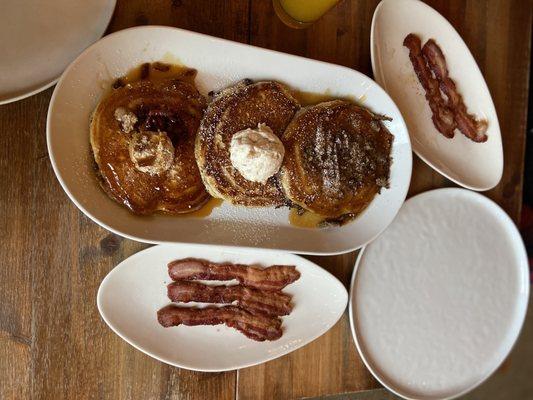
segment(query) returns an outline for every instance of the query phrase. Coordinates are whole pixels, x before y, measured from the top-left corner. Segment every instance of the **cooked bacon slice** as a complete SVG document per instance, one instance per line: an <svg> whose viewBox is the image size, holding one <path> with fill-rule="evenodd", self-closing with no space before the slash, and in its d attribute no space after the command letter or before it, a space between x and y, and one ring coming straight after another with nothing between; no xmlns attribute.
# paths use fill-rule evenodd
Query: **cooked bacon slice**
<svg viewBox="0 0 533 400"><path fill-rule="evenodd" d="M276 265L265 268L261 268L245 265L224 263L218 264L206 260L191 258L172 261L168 265L168 272L170 277L174 280L219 280L223 281L228 280L237 279L242 285L263 290L280 290L300 277L300 274L294 266L282 265Z"/></svg>
<svg viewBox="0 0 533 400"><path fill-rule="evenodd" d="M456 125L453 110L448 106L446 101L441 94L438 81L433 77L431 71L427 65L421 50L421 42L419 37L411 33L405 37L403 45L409 49L409 56L416 74L421 84L425 91L425 96L432 112L432 118L434 125L440 133L449 138L453 138Z"/></svg>
<svg viewBox="0 0 533 400"><path fill-rule="evenodd" d="M457 90L455 83L449 76L445 56L440 48L433 39L429 39L422 48L422 52L425 60L433 72L439 83L440 90L447 96L449 105L453 111L456 124L458 129L466 136L470 139L476 142L485 142L487 139L486 131L488 127L487 121L483 120L477 120L475 116L468 113L461 95Z"/></svg>
<svg viewBox="0 0 533 400"><path fill-rule="evenodd" d="M170 300L177 302L182 302L187 303L192 301L197 302L227 304L235 302L240 307L254 313L260 313L272 316L288 315L292 311L291 296L279 291L264 291L245 287L241 285L227 286L223 285L219 286L210 286L195 282L178 281L170 283L167 287L167 293Z"/></svg>
<svg viewBox="0 0 533 400"><path fill-rule="evenodd" d="M165 327L177 326L182 324L190 326L201 325L214 325L225 324L240 331L248 337L256 341L273 340L279 339L282 335L281 323L281 319L277 317L271 317L257 314L253 314L236 306L212 307L200 308L180 307L173 305L168 305L158 311L157 315L159 323Z"/></svg>

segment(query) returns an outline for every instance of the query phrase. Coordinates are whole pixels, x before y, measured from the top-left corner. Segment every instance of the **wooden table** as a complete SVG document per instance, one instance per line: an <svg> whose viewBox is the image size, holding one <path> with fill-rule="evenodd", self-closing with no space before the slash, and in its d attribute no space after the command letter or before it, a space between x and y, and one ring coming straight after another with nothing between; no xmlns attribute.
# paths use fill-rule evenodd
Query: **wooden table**
<svg viewBox="0 0 533 400"><path fill-rule="evenodd" d="M162 364L135 350L107 328L96 311L95 296L100 282L113 266L146 246L109 233L89 220L70 202L55 178L47 154L45 132L46 113L52 89L28 99L0 107L0 218L1 222L0 280L0 399L40 398L97 399L285 399L360 391L379 387L358 356L351 337L347 316L321 338L301 349L272 362L239 371L214 374L190 372ZM378 0L345 0L308 30L292 30L282 24L273 11L270 0L151 0L124 0L118 2L109 32L136 25L153 24L170 25L348 66L370 75L369 38L371 18ZM485 194L498 202L517 222L521 206L532 13L532 1L489 0L430 0L430 4L448 18L465 40L481 68L494 99L503 135L505 165L502 183ZM411 194L452 184L415 158ZM311 257L314 261L333 273L348 285L356 253L331 257Z"/></svg>

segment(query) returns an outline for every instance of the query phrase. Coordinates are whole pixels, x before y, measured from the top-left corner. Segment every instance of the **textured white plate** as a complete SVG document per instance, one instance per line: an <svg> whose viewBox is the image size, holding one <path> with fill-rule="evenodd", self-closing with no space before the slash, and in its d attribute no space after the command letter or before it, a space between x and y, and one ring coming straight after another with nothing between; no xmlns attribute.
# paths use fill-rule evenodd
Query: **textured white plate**
<svg viewBox="0 0 533 400"><path fill-rule="evenodd" d="M462 189L439 189L416 196L406 202L389 228L377 239L363 249L359 256L352 279L350 307L350 321L356 345L366 365L380 382L390 390L405 398L428 399L452 398L471 390L492 374L505 358L516 340L524 319L528 300L529 284L528 260L520 234L511 220L499 206L481 195Z"/></svg>
<svg viewBox="0 0 533 400"><path fill-rule="evenodd" d="M500 129L494 105L485 81L473 57L462 39L449 22L436 11L422 2L415 0L383 0L377 7L373 18L371 30L371 52L373 72L376 80L389 94L398 106L407 124L411 138L413 150L419 157L444 176L465 187L475 190L487 190L497 185L501 178L503 170L503 153ZM416 76L409 58L409 52L403 45L403 40L410 32L420 36L423 43L433 37L442 49L446 58L451 77L455 81L468 109L479 117L487 119L489 123L487 143L474 143L457 131L454 139L447 139L436 130L431 119L431 112L425 97L425 93Z"/></svg>
<svg viewBox="0 0 533 400"><path fill-rule="evenodd" d="M221 371L242 368L271 360L296 350L322 335L334 325L344 312L348 297L346 289L334 276L308 260L295 255L277 251L194 245L163 245L149 248L130 257L113 269L102 282L97 297L98 308L104 320L119 336L138 349L163 362L183 368L202 371ZM301 274L300 279L285 288L284 292L293 295L294 309L290 315L283 317L283 336L275 341L257 342L247 338L237 331L224 325L162 328L157 321L156 311L170 302L166 295L166 284L171 282L167 272L167 263L175 259L194 256L217 262L228 262L265 265L286 264L295 265Z"/></svg>
<svg viewBox="0 0 533 400"><path fill-rule="evenodd" d="M53 84L71 61L104 33L114 10L115 0L86 0L82 1L62 0L45 1L39 0L2 0L0 18L0 104L16 101L46 89Z"/></svg>
<svg viewBox="0 0 533 400"><path fill-rule="evenodd" d="M54 91L49 110L47 125L48 148L53 168L62 186L74 203L93 220L113 232L132 239L151 243L180 242L258 247L289 250L294 252L322 254L345 252L360 247L375 237L391 222L404 200L410 181L412 158L408 134L400 112L385 92L369 78L351 69L244 45L174 28L162 27L143 27L121 31L107 36L85 51L65 72ZM375 199L362 215L355 221L342 227L324 230L299 228L289 225L287 209L233 207L227 204L214 210L210 217L204 219L158 215L147 217L135 216L108 198L96 182L89 149L89 117L100 97L114 79L143 62L157 60L177 60L200 71L196 80L202 94L228 86L244 78L279 80L288 83L295 89L358 98L373 111L387 115L394 119L386 125L395 137L392 150L391 186Z"/></svg>

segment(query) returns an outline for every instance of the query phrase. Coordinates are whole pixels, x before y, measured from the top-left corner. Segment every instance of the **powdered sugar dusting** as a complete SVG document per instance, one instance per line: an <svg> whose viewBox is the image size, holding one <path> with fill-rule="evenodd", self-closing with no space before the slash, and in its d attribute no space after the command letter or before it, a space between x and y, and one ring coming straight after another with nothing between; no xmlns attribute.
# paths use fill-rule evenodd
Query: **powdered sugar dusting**
<svg viewBox="0 0 533 400"><path fill-rule="evenodd" d="M286 177L283 182L290 199L305 208L317 212L314 206L320 204L321 212L344 213L360 210L362 197L367 205L380 188L387 185L390 167L390 153L392 137L380 121L382 118L350 102L335 100L310 107L299 113L288 128L284 135L288 154L292 154L283 171ZM350 205L354 198L358 202L357 206Z"/></svg>

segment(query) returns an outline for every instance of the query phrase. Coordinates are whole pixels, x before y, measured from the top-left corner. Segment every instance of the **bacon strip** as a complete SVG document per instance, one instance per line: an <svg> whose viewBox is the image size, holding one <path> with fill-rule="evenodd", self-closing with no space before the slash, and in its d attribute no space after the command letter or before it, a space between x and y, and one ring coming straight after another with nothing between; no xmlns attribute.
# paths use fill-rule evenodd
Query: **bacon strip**
<svg viewBox="0 0 533 400"><path fill-rule="evenodd" d="M170 277L174 280L219 280L223 281L228 280L237 279L242 285L263 290L281 290L287 285L299 279L300 273L296 270L295 266L281 265L275 265L264 269L252 266L236 264L223 263L219 264L210 262L206 260L190 258L172 261L168 265L168 272Z"/></svg>
<svg viewBox="0 0 533 400"><path fill-rule="evenodd" d="M187 303L193 301L197 302L227 304L234 302L240 307L254 313L260 313L271 316L275 316L288 315L292 311L291 296L281 292L275 291L264 291L245 287L241 285L227 286L223 285L219 286L210 286L194 282L178 281L169 284L167 287L167 292L169 299L175 302L182 302Z"/></svg>
<svg viewBox="0 0 533 400"><path fill-rule="evenodd" d="M445 56L440 48L433 39L429 39L422 48L422 52L425 60L433 72L439 83L440 90L447 96L449 105L454 112L454 116L457 127L464 135L475 142L485 142L487 139L486 131L488 127L487 121L483 120L477 120L475 116L468 113L462 97L458 92L454 81L450 78L446 63Z"/></svg>
<svg viewBox="0 0 533 400"><path fill-rule="evenodd" d="M182 324L190 326L201 325L215 325L224 324L240 331L247 337L257 341L272 340L278 339L282 336L281 319L277 317L271 317L254 314L234 306L217 307L197 308L180 307L173 305L169 305L157 311L158 320L161 325L165 327L177 326Z"/></svg>
<svg viewBox="0 0 533 400"><path fill-rule="evenodd" d="M421 42L419 37L411 33L405 37L403 45L409 49L409 56L416 74L425 91L425 96L432 112L432 120L438 131L448 138L453 138L456 125L453 110L448 106L446 101L441 94L438 81L433 77L430 70L427 65L421 50Z"/></svg>

